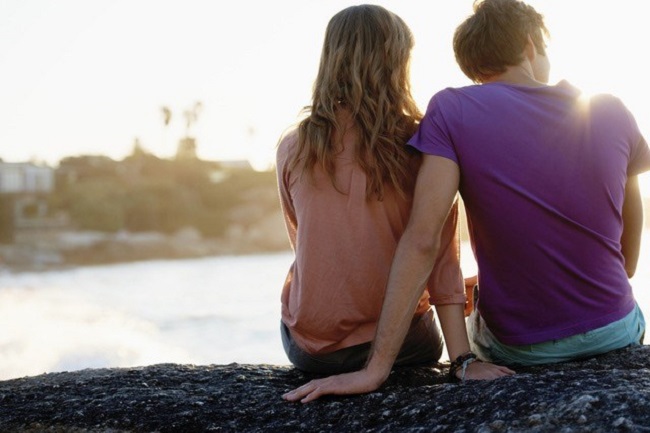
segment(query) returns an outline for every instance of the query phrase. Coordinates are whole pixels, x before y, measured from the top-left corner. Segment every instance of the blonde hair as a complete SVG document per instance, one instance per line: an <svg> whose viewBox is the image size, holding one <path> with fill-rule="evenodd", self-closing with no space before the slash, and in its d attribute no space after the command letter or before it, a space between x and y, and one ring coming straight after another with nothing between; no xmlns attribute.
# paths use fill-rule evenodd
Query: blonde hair
<svg viewBox="0 0 650 433"><path fill-rule="evenodd" d="M374 5L360 5L345 8L332 17L327 26L318 74L313 86L312 105L304 110L307 116L298 126L298 148L292 163L293 167L302 165L303 170L311 172L317 163L327 173L335 188L335 159L338 142L342 136L336 116L337 110L344 106L350 112L360 132L356 155L357 162L367 177L366 196L383 200L385 183L390 184L403 196L406 192L408 182L412 174L409 169L409 152L405 144L415 131L422 116L411 94L409 74L410 53L414 43L411 31L400 17L380 6Z"/></svg>

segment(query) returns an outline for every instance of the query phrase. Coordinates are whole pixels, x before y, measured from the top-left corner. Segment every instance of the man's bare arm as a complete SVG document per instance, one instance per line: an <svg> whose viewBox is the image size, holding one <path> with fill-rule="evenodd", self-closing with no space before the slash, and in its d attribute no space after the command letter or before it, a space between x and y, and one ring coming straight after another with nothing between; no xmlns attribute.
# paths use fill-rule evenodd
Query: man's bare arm
<svg viewBox="0 0 650 433"><path fill-rule="evenodd" d="M628 277L631 278L635 273L640 252L641 236L643 228L643 211L641 195L637 175L629 177L626 185L622 216L623 216L623 232L621 238L622 253L625 259L625 267Z"/></svg>
<svg viewBox="0 0 650 433"><path fill-rule="evenodd" d="M399 352L404 338L407 332L420 295L424 289L432 270L438 252L441 232L457 193L459 180L458 166L452 161L445 158L426 155L418 176L412 210L408 225L398 245L389 276L387 289L371 356L368 365L368 369L376 369L388 373Z"/></svg>

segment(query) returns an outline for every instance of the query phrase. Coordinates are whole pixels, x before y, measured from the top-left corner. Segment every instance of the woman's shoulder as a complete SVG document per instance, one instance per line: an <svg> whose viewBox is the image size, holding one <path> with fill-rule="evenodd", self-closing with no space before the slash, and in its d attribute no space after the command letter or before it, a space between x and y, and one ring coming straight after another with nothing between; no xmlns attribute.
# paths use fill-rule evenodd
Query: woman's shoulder
<svg viewBox="0 0 650 433"><path fill-rule="evenodd" d="M296 145L298 140L298 130L297 126L293 125L284 130L279 138L277 148L284 148L291 147Z"/></svg>
<svg viewBox="0 0 650 433"><path fill-rule="evenodd" d="M291 154L295 149L297 145L298 141L298 131L297 127L293 126L283 131L278 141L277 146L277 151L278 155L282 154L287 155Z"/></svg>

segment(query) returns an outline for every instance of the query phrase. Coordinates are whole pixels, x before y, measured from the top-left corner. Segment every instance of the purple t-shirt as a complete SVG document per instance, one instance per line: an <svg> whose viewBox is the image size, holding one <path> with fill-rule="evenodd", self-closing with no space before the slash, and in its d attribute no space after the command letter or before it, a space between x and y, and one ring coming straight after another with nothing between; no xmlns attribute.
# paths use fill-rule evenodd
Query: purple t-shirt
<svg viewBox="0 0 650 433"><path fill-rule="evenodd" d="M632 310L635 301L625 270L620 241L622 232L622 208L627 177L650 169L650 151L632 116L619 99L607 94L583 100L578 90L565 81L554 86L532 87L495 83L442 90L433 97L418 131L408 143L424 153L449 158L458 164L461 176L459 189L467 210L471 240L479 269L480 297L478 308L490 329L501 342L512 345L531 344L566 337L601 327L622 318Z"/></svg>

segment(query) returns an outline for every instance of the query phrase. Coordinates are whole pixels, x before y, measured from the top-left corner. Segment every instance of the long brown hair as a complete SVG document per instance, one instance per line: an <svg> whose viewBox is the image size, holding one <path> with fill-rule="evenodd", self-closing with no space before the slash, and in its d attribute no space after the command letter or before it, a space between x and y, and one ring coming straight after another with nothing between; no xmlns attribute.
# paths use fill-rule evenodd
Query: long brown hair
<svg viewBox="0 0 650 433"><path fill-rule="evenodd" d="M400 194L405 194L407 182L412 175L409 169L409 153L405 144L415 131L422 116L411 94L409 72L409 60L414 41L411 31L400 17L380 6L374 5L359 5L345 8L332 17L327 26L318 74L313 87L312 105L304 109L308 115L298 126L298 148L292 163L293 168L299 165L309 173L317 163L327 173L335 187L335 157L341 135L336 113L341 106L349 110L360 133L356 156L357 162L367 177L366 197L383 199L385 183L391 184Z"/></svg>

